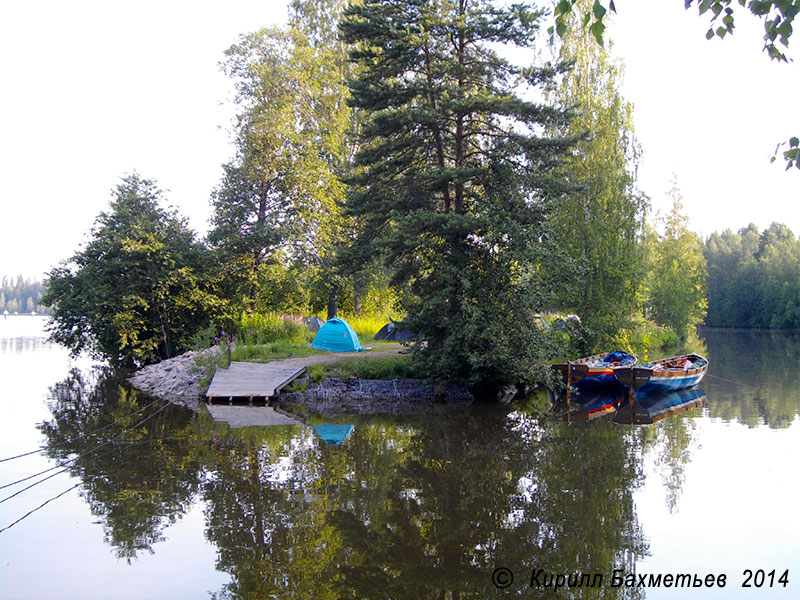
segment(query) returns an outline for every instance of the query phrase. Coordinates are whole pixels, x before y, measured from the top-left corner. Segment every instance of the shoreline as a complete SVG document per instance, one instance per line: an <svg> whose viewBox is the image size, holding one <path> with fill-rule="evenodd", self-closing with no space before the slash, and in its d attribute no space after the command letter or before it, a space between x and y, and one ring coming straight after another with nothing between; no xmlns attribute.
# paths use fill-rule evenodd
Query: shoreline
<svg viewBox="0 0 800 600"><path fill-rule="evenodd" d="M287 412L310 412L324 415L409 414L463 408L474 403L474 397L464 386L454 383L415 379L374 380L325 378L314 384L307 377L296 381L295 387L305 385L306 389L280 392L270 403ZM200 383L206 374L195 359L205 353L221 351L216 348L199 352L193 351L143 367L127 379L133 387L152 396L199 412L201 400ZM272 363L309 366L334 362L354 356L380 356L398 354L398 349L373 353L348 353L279 359Z"/></svg>

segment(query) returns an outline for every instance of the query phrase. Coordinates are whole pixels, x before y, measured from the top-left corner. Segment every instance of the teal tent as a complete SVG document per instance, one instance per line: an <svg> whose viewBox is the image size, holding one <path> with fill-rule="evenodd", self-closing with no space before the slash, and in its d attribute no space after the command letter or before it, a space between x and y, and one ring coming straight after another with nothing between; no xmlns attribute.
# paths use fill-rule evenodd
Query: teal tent
<svg viewBox="0 0 800 600"><path fill-rule="evenodd" d="M357 335L349 324L342 319L334 318L327 321L318 331L312 343L312 348L328 351L339 352L361 351L365 350L361 346Z"/></svg>

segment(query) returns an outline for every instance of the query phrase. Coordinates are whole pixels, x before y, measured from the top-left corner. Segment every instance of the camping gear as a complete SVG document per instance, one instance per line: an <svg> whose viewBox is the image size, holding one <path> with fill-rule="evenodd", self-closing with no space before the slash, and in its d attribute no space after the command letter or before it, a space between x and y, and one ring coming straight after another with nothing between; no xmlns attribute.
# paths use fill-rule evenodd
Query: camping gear
<svg viewBox="0 0 800 600"><path fill-rule="evenodd" d="M336 352L342 352L363 351L357 335L350 325L345 320L338 318L332 318L322 325L316 335L311 345L314 349Z"/></svg>
<svg viewBox="0 0 800 600"><path fill-rule="evenodd" d="M400 322L390 321L376 333L373 339L380 341L391 341L395 342L412 341L416 341L419 337L418 335L411 332L403 327L404 322Z"/></svg>
<svg viewBox="0 0 800 600"><path fill-rule="evenodd" d="M573 386L579 391L608 387L614 388L620 386L615 374L614 368L618 367L635 365L638 360L635 356L623 351L612 351L598 354L563 363L555 364L550 367L559 372L565 384Z"/></svg>
<svg viewBox="0 0 800 600"><path fill-rule="evenodd" d="M324 325L325 321L318 317L314 316L304 317L303 320L304 325L312 332L316 332Z"/></svg>

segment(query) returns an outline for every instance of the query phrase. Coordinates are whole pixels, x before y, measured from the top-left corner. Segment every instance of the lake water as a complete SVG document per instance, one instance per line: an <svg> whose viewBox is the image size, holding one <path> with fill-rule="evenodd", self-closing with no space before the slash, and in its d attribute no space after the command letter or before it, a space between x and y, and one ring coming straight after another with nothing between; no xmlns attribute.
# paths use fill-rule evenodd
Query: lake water
<svg viewBox="0 0 800 600"><path fill-rule="evenodd" d="M0 459L33 452L0 465L0 597L6 598L542 598L796 598L800 596L800 521L796 518L800 453L800 338L797 334L703 330L711 367L704 384L706 404L648 426L616 425L610 415L581 424L494 407L478 407L462 413L409 418L338 419L327 429L305 425L231 430L207 417L158 402L134 391L86 358L72 361L66 351L45 341L40 317L0 318ZM675 589L672 577L687 574L702 586ZM555 592L546 585L561 582L573 587Z"/></svg>

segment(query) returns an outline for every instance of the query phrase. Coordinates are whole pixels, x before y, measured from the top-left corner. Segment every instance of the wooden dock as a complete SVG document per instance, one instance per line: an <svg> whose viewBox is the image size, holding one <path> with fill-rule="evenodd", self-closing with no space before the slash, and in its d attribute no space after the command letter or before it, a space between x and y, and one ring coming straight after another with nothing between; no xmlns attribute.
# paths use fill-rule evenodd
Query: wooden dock
<svg viewBox="0 0 800 600"><path fill-rule="evenodd" d="M305 372L305 367L270 363L253 363L231 362L229 369L217 369L206 394L210 402L221 399L246 398L251 401L255 398L262 398L266 399L276 395L281 389Z"/></svg>

